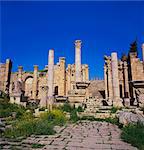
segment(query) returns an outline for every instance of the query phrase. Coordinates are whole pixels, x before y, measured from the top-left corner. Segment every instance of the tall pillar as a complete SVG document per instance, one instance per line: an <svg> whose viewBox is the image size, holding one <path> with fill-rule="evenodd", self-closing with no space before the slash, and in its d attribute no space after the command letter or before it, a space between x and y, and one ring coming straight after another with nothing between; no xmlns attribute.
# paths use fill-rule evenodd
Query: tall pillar
<svg viewBox="0 0 144 150"><path fill-rule="evenodd" d="M54 96L54 90L53 92L54 89L53 88L54 84L53 86L54 82L54 50L49 50L48 63L48 106L50 111L52 108L53 101L54 99L53 94Z"/></svg>
<svg viewBox="0 0 144 150"><path fill-rule="evenodd" d="M59 65L60 72L59 83L61 84L57 85L60 87L58 87L59 91L58 89L58 95L63 96L65 95L66 87L66 81L65 68L65 58L64 57L60 57L59 60L60 67Z"/></svg>
<svg viewBox="0 0 144 150"><path fill-rule="evenodd" d="M67 90L66 95L68 95L68 91L72 90L71 89L71 66L72 65L68 64L67 71Z"/></svg>
<svg viewBox="0 0 144 150"><path fill-rule="evenodd" d="M11 68L12 64L10 59L6 59L5 73L4 87L4 90L6 94L9 94L9 88L10 80Z"/></svg>
<svg viewBox="0 0 144 150"><path fill-rule="evenodd" d="M18 68L18 81L22 82L22 76L23 68L24 67L20 66Z"/></svg>
<svg viewBox="0 0 144 150"><path fill-rule="evenodd" d="M124 61L124 78L125 82L124 80L125 86L125 97L128 98L129 96L129 89L128 76L128 68L127 63L128 62Z"/></svg>
<svg viewBox="0 0 144 150"><path fill-rule="evenodd" d="M37 94L38 82L38 66L36 65L34 65L34 71L33 80L32 93L32 99L36 99L37 98Z"/></svg>
<svg viewBox="0 0 144 150"><path fill-rule="evenodd" d="M143 61L144 63L144 42L142 45L142 49Z"/></svg>
<svg viewBox="0 0 144 150"><path fill-rule="evenodd" d="M113 91L113 106L118 107L119 107L123 106L121 101L120 98L120 93L119 84L118 69L118 62L117 53L113 52L111 55L111 61L112 65L111 63L112 67L112 77Z"/></svg>
<svg viewBox="0 0 144 150"><path fill-rule="evenodd" d="M104 65L104 77L105 89L105 99L108 99L108 89L107 86L108 88L107 81L107 67L108 66Z"/></svg>
<svg viewBox="0 0 144 150"><path fill-rule="evenodd" d="M112 80L112 75L111 62L108 62L107 67L108 81L108 97L109 101L112 101L113 97L113 93Z"/></svg>
<svg viewBox="0 0 144 150"><path fill-rule="evenodd" d="M75 81L77 82L81 82L82 81L81 72L81 42L82 44L81 40L76 40L75 43L75 73L76 73L75 77Z"/></svg>

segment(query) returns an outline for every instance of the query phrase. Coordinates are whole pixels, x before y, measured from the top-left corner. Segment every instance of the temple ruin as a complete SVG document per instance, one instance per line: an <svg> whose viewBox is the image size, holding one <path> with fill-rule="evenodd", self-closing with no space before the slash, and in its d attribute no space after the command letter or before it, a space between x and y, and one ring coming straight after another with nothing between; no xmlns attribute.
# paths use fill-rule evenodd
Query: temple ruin
<svg viewBox="0 0 144 150"><path fill-rule="evenodd" d="M41 107L46 107L52 109L52 105L61 105L65 103L69 103L76 106L85 106L87 111L92 111L98 107L105 106L125 107L136 106L144 106L144 43L142 46L143 60L141 61L138 57L137 51L133 49L130 50L128 56L124 55L121 59L118 59L117 53L113 52L110 56L105 56L104 58L105 62L104 67L104 80L89 80L89 68L87 64L81 64L81 60L82 40L76 40L74 44L75 46L75 63L66 65L66 59L60 56L58 64L54 64L54 57L55 53L53 49L50 49L48 53L48 63L43 70L39 70L37 65L34 65L34 69L33 72L28 72L24 71L22 66L19 66L17 72L12 72L12 63L10 59L7 59L5 64L0 64L0 91L2 91L9 95L11 103L15 103L20 104L26 106L28 102L33 102L37 103Z"/></svg>

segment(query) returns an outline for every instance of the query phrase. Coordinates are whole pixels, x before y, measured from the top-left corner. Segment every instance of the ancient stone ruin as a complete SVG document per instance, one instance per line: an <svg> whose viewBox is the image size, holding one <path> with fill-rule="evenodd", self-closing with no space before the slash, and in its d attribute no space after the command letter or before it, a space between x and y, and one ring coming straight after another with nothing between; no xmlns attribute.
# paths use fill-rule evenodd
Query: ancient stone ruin
<svg viewBox="0 0 144 150"><path fill-rule="evenodd" d="M142 46L143 60L141 61L138 57L137 51L132 48L130 50L128 56L124 55L121 59L118 59L117 53L113 52L110 56L105 56L104 59L105 60L104 67L104 80L89 80L89 69L88 64L81 64L81 60L82 40L76 40L74 44L75 44L75 63L66 65L66 61L64 57L60 57L58 63L54 65L54 50L50 48L48 55L48 63L43 70L39 70L37 65L34 65L34 72L28 72L24 71L22 66L19 66L17 72L12 72L12 61L9 59L7 59L5 64L0 63L0 90L4 92L9 95L11 103L15 103L20 104L26 106L28 102L34 102L38 103L40 107L46 107L52 109L52 105L61 105L65 103L69 103L76 107L81 106L86 108L86 111L96 111L96 108L104 106L109 106L122 107L124 106L129 107L133 106L138 107L144 107L144 43Z"/></svg>

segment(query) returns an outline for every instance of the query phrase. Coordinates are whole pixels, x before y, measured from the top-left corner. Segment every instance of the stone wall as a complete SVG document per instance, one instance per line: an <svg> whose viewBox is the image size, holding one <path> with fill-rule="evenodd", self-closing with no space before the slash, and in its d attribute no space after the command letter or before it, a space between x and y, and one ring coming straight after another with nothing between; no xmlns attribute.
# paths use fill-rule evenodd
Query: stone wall
<svg viewBox="0 0 144 150"><path fill-rule="evenodd" d="M7 58L6 63L2 64L0 64L0 90L1 90L7 93L8 95L9 92L10 80L12 65L12 63L10 59L8 59Z"/></svg>

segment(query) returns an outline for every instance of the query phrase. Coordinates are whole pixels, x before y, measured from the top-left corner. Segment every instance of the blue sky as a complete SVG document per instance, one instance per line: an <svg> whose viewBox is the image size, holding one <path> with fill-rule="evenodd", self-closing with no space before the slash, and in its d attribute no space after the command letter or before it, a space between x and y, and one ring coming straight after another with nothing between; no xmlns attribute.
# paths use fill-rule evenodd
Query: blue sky
<svg viewBox="0 0 144 150"><path fill-rule="evenodd" d="M124 2L126 1L117 2L113 1L109 2L100 2L96 1L90 2L80 2L76 1L70 2L50 2L46 1L40 2L41 1L33 2L28 1L18 2L19 1L12 2L1 2L1 40L0 38L1 61L4 62L6 58L11 58L13 62L13 71L17 70L18 65L22 65L24 68L24 70L33 70L33 65L35 64L39 65L39 69L43 69L48 61L48 50L52 48L55 50L55 63L57 62L59 57L66 57L66 63L70 64L74 63L74 41L77 39L81 39L83 43L82 44L82 63L88 64L90 68L90 77L103 77L103 66L104 62L103 57L105 55L110 55L110 53L114 51L118 52L118 56L120 57L122 53L127 53L129 49L129 44L134 41L137 36L139 47L139 57L142 58L141 47L142 42L144 42L144 2L141 1L137 2Z"/></svg>

